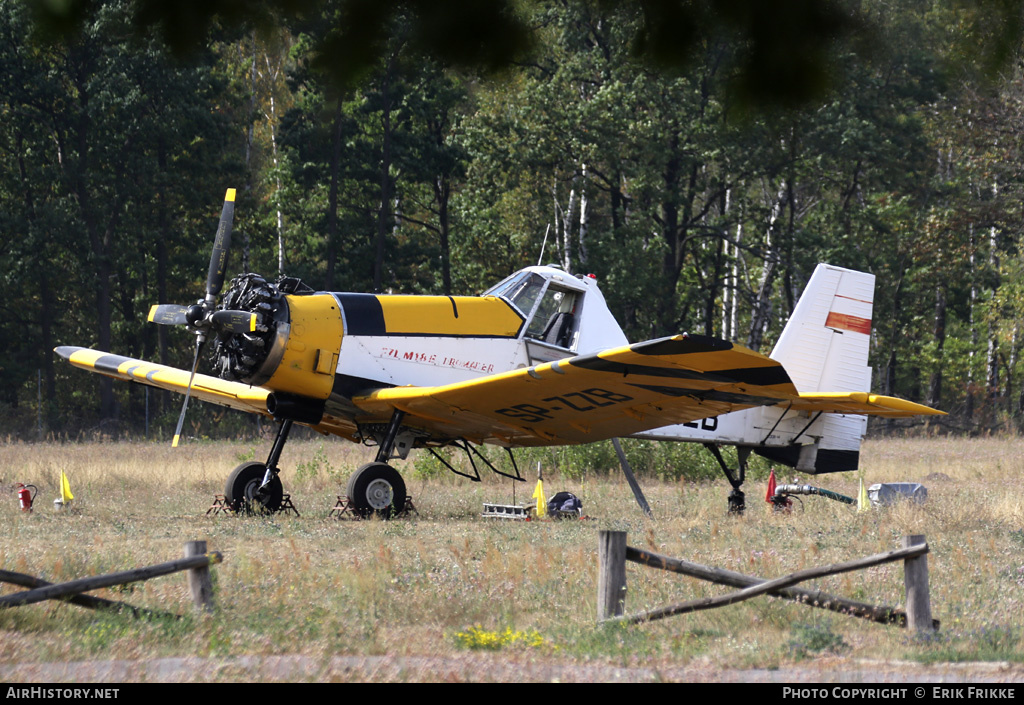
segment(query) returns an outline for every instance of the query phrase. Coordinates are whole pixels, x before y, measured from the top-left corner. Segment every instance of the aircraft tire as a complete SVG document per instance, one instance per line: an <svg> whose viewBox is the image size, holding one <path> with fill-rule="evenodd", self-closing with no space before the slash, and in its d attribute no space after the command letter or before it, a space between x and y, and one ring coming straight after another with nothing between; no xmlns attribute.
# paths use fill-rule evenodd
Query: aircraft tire
<svg viewBox="0 0 1024 705"><path fill-rule="evenodd" d="M359 516L366 517L376 514L386 520L404 511L407 496L404 481L399 472L384 462L373 462L360 467L350 478L347 488L347 493L353 511Z"/></svg>
<svg viewBox="0 0 1024 705"><path fill-rule="evenodd" d="M225 489L225 496L227 503L234 511L255 514L273 513L280 510L283 500L283 487L279 477L275 476L262 494L257 494L266 471L266 464L256 461L250 461L237 466L229 476Z"/></svg>

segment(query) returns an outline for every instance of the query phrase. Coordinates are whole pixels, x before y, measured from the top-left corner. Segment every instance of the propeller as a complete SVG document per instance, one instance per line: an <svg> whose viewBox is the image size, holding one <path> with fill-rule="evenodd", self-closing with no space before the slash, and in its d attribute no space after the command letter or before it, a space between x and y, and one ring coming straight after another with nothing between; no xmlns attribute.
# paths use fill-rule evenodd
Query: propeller
<svg viewBox="0 0 1024 705"><path fill-rule="evenodd" d="M176 427L172 442L172 448L176 448L178 445L190 397L191 390L195 376L196 370L202 347L204 346L205 338L197 336L196 347L188 385L183 405Z"/></svg>
<svg viewBox="0 0 1024 705"><path fill-rule="evenodd" d="M177 447L188 405L200 355L210 333L228 335L255 331L259 321L259 314L240 310L215 310L217 298L223 288L230 247L236 189L227 189L213 248L207 277L205 298L189 306L174 304L158 304L151 307L147 320L162 325L185 325L197 335L194 357L185 398L171 446Z"/></svg>

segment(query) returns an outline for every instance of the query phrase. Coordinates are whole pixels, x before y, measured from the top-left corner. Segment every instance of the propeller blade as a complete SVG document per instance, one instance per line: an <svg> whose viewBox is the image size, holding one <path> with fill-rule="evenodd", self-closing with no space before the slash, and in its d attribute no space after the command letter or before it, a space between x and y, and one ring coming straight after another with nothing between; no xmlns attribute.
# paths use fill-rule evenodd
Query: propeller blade
<svg viewBox="0 0 1024 705"><path fill-rule="evenodd" d="M186 313L189 307L173 304L160 304L152 306L149 312L148 319L151 322L163 325L183 325L187 324Z"/></svg>
<svg viewBox="0 0 1024 705"><path fill-rule="evenodd" d="M201 350L205 342L205 336L201 335L197 337L196 349L190 377L183 405L172 442L172 448L176 448L178 445L190 397L191 390L196 372L197 366L200 356Z"/></svg>
<svg viewBox="0 0 1024 705"><path fill-rule="evenodd" d="M230 245L236 189L227 189L224 203L212 253L207 281L206 302L212 307L213 301L220 292L224 282Z"/></svg>
<svg viewBox="0 0 1024 705"><path fill-rule="evenodd" d="M221 330L228 330L234 333L246 333L255 331L258 320L257 314L245 311L237 310L221 310L213 313L211 319L215 326Z"/></svg>

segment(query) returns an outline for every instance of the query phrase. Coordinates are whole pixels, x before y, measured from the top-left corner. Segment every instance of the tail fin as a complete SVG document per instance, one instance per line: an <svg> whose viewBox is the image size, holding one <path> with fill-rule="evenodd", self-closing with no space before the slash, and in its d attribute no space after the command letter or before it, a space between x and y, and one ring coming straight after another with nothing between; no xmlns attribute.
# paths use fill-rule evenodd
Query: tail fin
<svg viewBox="0 0 1024 705"><path fill-rule="evenodd" d="M867 364L869 348L875 278L871 274L844 269L825 264L818 264L770 357L782 363L799 392L870 391L871 370Z"/></svg>
<svg viewBox="0 0 1024 705"><path fill-rule="evenodd" d="M770 356L781 363L800 392L870 391L871 371L868 361L875 279L873 275L819 263ZM762 455L810 473L819 473L852 470L858 468L860 444L866 429L867 417L860 415L823 414L808 435L819 438L811 445L756 449Z"/></svg>

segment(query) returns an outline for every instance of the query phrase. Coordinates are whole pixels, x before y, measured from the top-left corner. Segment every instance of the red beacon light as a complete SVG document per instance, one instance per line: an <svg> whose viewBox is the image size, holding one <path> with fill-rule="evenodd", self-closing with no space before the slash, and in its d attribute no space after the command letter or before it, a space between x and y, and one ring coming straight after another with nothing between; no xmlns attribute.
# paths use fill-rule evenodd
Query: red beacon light
<svg viewBox="0 0 1024 705"><path fill-rule="evenodd" d="M592 279L596 281L597 279L596 275L592 273L588 273L586 276L586 278Z"/></svg>

